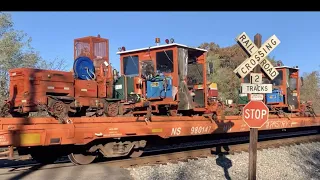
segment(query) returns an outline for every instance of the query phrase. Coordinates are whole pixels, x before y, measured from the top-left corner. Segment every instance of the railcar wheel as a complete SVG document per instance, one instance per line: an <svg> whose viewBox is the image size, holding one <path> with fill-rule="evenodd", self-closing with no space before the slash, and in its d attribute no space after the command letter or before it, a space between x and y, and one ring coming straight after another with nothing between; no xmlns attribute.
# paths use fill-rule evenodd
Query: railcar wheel
<svg viewBox="0 0 320 180"><path fill-rule="evenodd" d="M51 100L49 103L48 107L49 107L48 111L50 115L56 118L57 118L60 123L65 123L67 119L68 115L69 108L68 105L61 101L57 100Z"/></svg>
<svg viewBox="0 0 320 180"><path fill-rule="evenodd" d="M119 111L119 104L114 102L110 102L109 104L108 102L107 109L107 113L106 111L107 116L112 117L114 117L118 115Z"/></svg>
<svg viewBox="0 0 320 180"><path fill-rule="evenodd" d="M118 115L119 113L119 104L116 102L109 102L105 100L103 100L104 108L103 107L103 112L104 116L110 117L114 117Z"/></svg>
<svg viewBox="0 0 320 180"><path fill-rule="evenodd" d="M74 164L77 165L84 165L92 163L96 158L96 156L92 155L76 154L72 153L68 155L69 160Z"/></svg>

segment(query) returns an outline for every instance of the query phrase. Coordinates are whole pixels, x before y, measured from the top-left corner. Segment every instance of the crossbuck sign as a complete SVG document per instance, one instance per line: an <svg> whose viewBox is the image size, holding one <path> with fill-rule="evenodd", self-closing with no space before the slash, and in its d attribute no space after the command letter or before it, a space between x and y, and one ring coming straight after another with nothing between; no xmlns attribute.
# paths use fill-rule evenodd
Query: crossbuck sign
<svg viewBox="0 0 320 180"><path fill-rule="evenodd" d="M243 78L247 75L259 64L263 70L268 76L272 81L279 73L270 62L270 61L265 58L270 54L270 52L274 49L280 44L280 40L274 35L269 38L261 47L260 49L253 43L245 32L242 32L236 39L247 52L247 53L251 56L247 59L237 67L234 71L234 73L237 73Z"/></svg>
<svg viewBox="0 0 320 180"><path fill-rule="evenodd" d="M264 125L268 121L269 109L263 101L264 93L272 93L272 84L264 84L262 80L262 73L251 73L252 70L259 64L263 70L272 81L279 73L273 66L266 58L270 52L274 49L280 44L280 40L274 35L269 38L259 49L250 39L244 31L235 40L243 47L250 57L243 62L233 71L244 79L250 72L250 83L241 83L241 92L245 94L254 94L249 103L244 106L243 111L243 120L250 128L249 163L249 180L256 179L256 171L257 151L258 129Z"/></svg>

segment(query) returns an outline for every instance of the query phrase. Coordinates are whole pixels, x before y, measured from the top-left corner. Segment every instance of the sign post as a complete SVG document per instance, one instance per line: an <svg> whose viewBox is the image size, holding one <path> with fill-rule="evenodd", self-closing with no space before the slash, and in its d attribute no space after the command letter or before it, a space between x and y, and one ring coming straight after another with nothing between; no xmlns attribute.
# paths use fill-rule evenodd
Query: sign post
<svg viewBox="0 0 320 180"><path fill-rule="evenodd" d="M249 160L248 180L255 180L256 178L257 147L258 135L258 129L262 127L268 120L269 113L269 109L263 101L264 93L272 93L272 84L263 84L261 68L263 70L270 80L272 80L277 77L279 73L273 66L270 61L266 59L266 58L271 51L280 44L280 40L274 35L269 38L265 43L261 45L261 35L259 34L256 35L253 43L244 31L236 39L236 40L249 56L246 60L237 67L234 71L239 77L244 78L250 73L250 83L241 83L241 94L251 94L249 103L244 106L242 113L242 117L243 121L247 124L250 129ZM254 70L254 73L251 72Z"/></svg>

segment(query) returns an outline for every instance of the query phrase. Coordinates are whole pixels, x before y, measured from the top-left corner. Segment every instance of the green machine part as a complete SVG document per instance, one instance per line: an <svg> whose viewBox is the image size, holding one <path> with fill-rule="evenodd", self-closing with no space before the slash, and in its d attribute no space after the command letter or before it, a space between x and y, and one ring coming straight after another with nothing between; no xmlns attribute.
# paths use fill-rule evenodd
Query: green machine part
<svg viewBox="0 0 320 180"><path fill-rule="evenodd" d="M126 77L127 81L127 93L129 96L129 94L134 92L134 77Z"/></svg>
<svg viewBox="0 0 320 180"><path fill-rule="evenodd" d="M120 76L117 80L114 85L114 98L117 99L125 100L127 96L125 95L127 92L127 95L134 91L134 77L122 76ZM125 83L126 82L128 83Z"/></svg>
<svg viewBox="0 0 320 180"><path fill-rule="evenodd" d="M122 76L118 78L114 85L114 94L113 92L114 97L112 98L124 100L125 98L125 85L124 76Z"/></svg>
<svg viewBox="0 0 320 180"><path fill-rule="evenodd" d="M238 105L244 105L248 103L249 101L248 94L243 94L241 93L241 89L238 89Z"/></svg>
<svg viewBox="0 0 320 180"><path fill-rule="evenodd" d="M247 104L249 101L249 99L247 95L239 94L238 99L238 103L239 105L243 104Z"/></svg>

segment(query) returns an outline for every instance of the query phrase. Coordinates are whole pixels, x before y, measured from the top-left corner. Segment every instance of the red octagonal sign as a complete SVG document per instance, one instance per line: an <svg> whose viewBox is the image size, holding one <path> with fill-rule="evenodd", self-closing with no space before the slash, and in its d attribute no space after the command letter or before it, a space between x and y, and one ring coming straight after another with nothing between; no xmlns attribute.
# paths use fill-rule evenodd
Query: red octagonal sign
<svg viewBox="0 0 320 180"><path fill-rule="evenodd" d="M243 109L243 113L242 118L243 116L243 121L251 128L260 128L268 121L269 111L268 107L261 101L250 101L249 103L245 105Z"/></svg>

